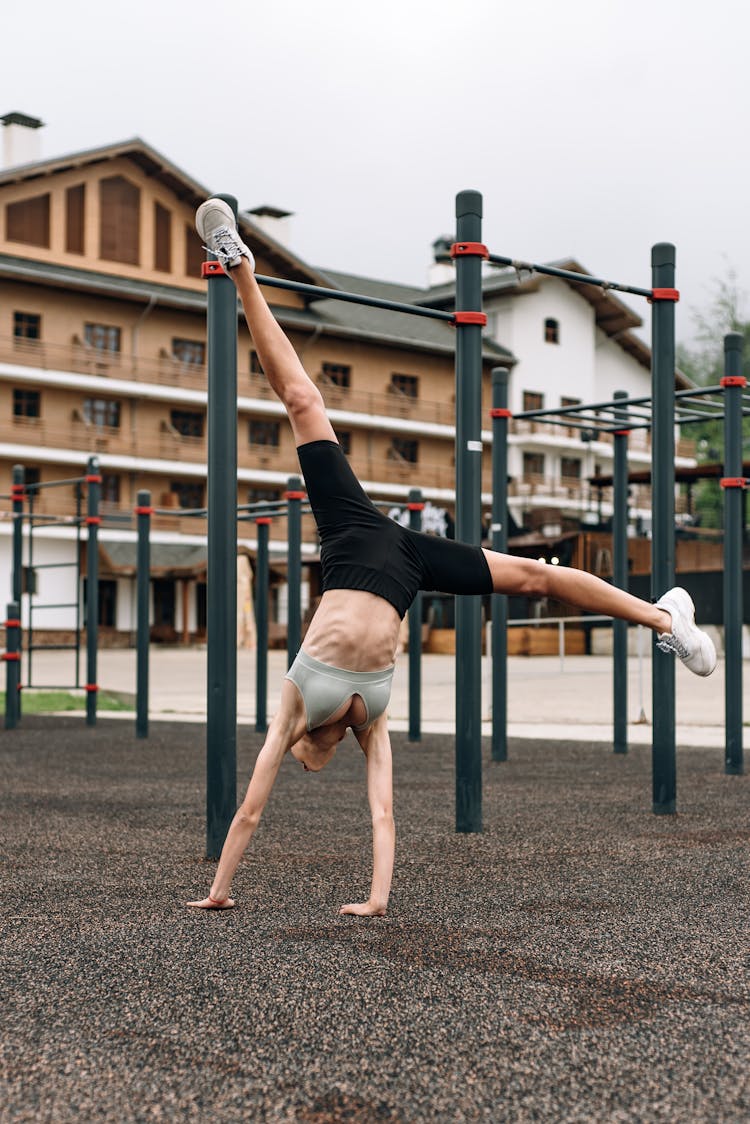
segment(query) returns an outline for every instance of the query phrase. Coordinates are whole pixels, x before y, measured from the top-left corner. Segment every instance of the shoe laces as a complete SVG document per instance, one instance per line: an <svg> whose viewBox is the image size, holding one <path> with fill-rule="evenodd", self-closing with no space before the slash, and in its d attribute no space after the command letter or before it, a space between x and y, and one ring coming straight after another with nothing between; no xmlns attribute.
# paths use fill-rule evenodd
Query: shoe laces
<svg viewBox="0 0 750 1124"><path fill-rule="evenodd" d="M235 259L241 255L241 242L236 231L227 226L217 227L212 233L209 240L213 245L204 245L202 248L215 255L222 266Z"/></svg>
<svg viewBox="0 0 750 1124"><path fill-rule="evenodd" d="M675 635L671 633L662 635L657 642L657 647L662 651L667 653L673 652L681 659L686 659L690 654L690 649L681 641L674 636Z"/></svg>

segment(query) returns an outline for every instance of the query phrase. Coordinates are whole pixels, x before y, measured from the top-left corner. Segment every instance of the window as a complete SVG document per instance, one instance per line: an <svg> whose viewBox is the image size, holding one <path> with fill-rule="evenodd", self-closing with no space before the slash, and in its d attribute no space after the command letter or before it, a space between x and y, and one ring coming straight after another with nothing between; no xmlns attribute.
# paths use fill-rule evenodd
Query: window
<svg viewBox="0 0 750 1124"><path fill-rule="evenodd" d="M84 254L85 208L85 185L81 184L67 189L65 195L66 219L66 251L71 253Z"/></svg>
<svg viewBox="0 0 750 1124"><path fill-rule="evenodd" d="M522 407L523 412L540 409L544 409L544 397L542 393L537 392L523 391Z"/></svg>
<svg viewBox="0 0 750 1124"><path fill-rule="evenodd" d="M264 486L253 486L248 489L247 500L247 504L266 503L276 503L280 501L281 497L281 491L276 488Z"/></svg>
<svg viewBox="0 0 750 1124"><path fill-rule="evenodd" d="M6 236L8 241L17 242L43 247L50 247L50 194L42 195L8 204L6 211Z"/></svg>
<svg viewBox="0 0 750 1124"><path fill-rule="evenodd" d="M352 436L350 431L335 430L335 434L343 453L347 456L349 456L351 451L351 438Z"/></svg>
<svg viewBox="0 0 750 1124"><path fill-rule="evenodd" d="M393 438L388 453L389 459L412 464L418 464L419 443L417 439L397 438Z"/></svg>
<svg viewBox="0 0 750 1124"><path fill-rule="evenodd" d="M120 479L119 475L111 473L102 473L101 488L100 497L102 502L114 505L119 505L120 497Z"/></svg>
<svg viewBox="0 0 750 1124"><path fill-rule="evenodd" d="M201 366L205 364L206 354L206 346L203 341L187 339L172 338L172 355L176 360L189 365Z"/></svg>
<svg viewBox="0 0 750 1124"><path fill-rule="evenodd" d="M254 350L249 353L249 368L251 375L254 374L262 375L264 374L262 366L257 354Z"/></svg>
<svg viewBox="0 0 750 1124"><path fill-rule="evenodd" d="M99 579L98 586L98 623L100 627L114 628L116 619L117 583L116 579ZM83 577L83 597L84 621L87 621L88 593L88 585L87 578Z"/></svg>
<svg viewBox="0 0 750 1124"><path fill-rule="evenodd" d="M32 340L39 340L41 337L41 316L37 314L18 311L15 311L13 321L13 334L15 339Z"/></svg>
<svg viewBox="0 0 750 1124"><path fill-rule="evenodd" d="M173 481L170 485L170 492L177 496L179 507L185 509L199 509L203 507L204 486L201 482Z"/></svg>
<svg viewBox="0 0 750 1124"><path fill-rule="evenodd" d="M207 259L201 241L192 225L185 224L185 231L186 261L186 272L188 276L200 278L202 269L203 262Z"/></svg>
<svg viewBox="0 0 750 1124"><path fill-rule="evenodd" d="M562 396L560 400L560 404L562 408L576 406L581 405L581 399L579 398Z"/></svg>
<svg viewBox="0 0 750 1124"><path fill-rule="evenodd" d="M98 427L120 428L121 407L120 402L112 399L96 398L86 398L83 404L83 416L86 423Z"/></svg>
<svg viewBox="0 0 750 1124"><path fill-rule="evenodd" d="M27 489L35 488L37 485L41 483L41 470L37 467L30 467L26 466L24 472L24 484Z"/></svg>
<svg viewBox="0 0 750 1124"><path fill-rule="evenodd" d="M163 272L171 272L171 212L156 201L154 207L154 269Z"/></svg>
<svg viewBox="0 0 750 1124"><path fill-rule="evenodd" d="M347 365L330 362L323 362L320 381L329 386L334 386L343 389L350 389L351 367Z"/></svg>
<svg viewBox="0 0 750 1124"><path fill-rule="evenodd" d="M570 457L561 457L561 479L566 480L578 481L581 477L581 462L578 458Z"/></svg>
<svg viewBox="0 0 750 1124"><path fill-rule="evenodd" d="M534 482L544 477L545 467L545 458L542 453L524 452L523 457L523 479L527 482Z"/></svg>
<svg viewBox="0 0 750 1124"><path fill-rule="evenodd" d="M172 426L181 436L195 438L202 438L204 433L204 416L201 411L173 410L170 413L170 422Z"/></svg>
<svg viewBox="0 0 750 1124"><path fill-rule="evenodd" d="M13 388L13 417L18 418L39 418L41 414L41 397L39 391Z"/></svg>
<svg viewBox="0 0 750 1124"><path fill-rule="evenodd" d="M99 351L120 352L121 331L119 327L95 323L85 323L84 328L84 339L87 346Z"/></svg>
<svg viewBox="0 0 750 1124"><path fill-rule="evenodd" d="M546 343L557 344L559 343L559 321L553 318L547 318L544 322L544 339Z"/></svg>
<svg viewBox="0 0 750 1124"><path fill-rule="evenodd" d="M280 423L276 421L272 421L264 419L251 419L249 422L249 443L251 446L278 447L280 443Z"/></svg>
<svg viewBox="0 0 750 1124"><path fill-rule="evenodd" d="M138 265L140 257L140 189L121 175L101 179L99 186L100 206L100 240L99 255L102 259Z"/></svg>
<svg viewBox="0 0 750 1124"><path fill-rule="evenodd" d="M418 396L418 377L404 374L397 374L391 374L390 391L415 400Z"/></svg>

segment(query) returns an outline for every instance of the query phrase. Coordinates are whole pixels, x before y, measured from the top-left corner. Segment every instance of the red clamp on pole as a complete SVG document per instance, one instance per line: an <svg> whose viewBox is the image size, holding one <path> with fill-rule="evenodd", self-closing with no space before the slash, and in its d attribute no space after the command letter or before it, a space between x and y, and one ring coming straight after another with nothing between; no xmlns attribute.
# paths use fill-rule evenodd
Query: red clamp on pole
<svg viewBox="0 0 750 1124"><path fill-rule="evenodd" d="M209 278L215 276L225 275L226 272L219 261L203 261L201 268L201 278Z"/></svg>
<svg viewBox="0 0 750 1124"><path fill-rule="evenodd" d="M472 311L458 311L453 314L453 322L456 324L461 324L487 326L487 317L485 313Z"/></svg>
<svg viewBox="0 0 750 1124"><path fill-rule="evenodd" d="M99 474L92 475L88 475L84 477L86 484L101 484L102 480L102 476Z"/></svg>
<svg viewBox="0 0 750 1124"><path fill-rule="evenodd" d="M484 244L477 242L461 242L452 244L450 251L450 257L455 258L459 256L478 256L484 259L489 259L489 250Z"/></svg>
<svg viewBox="0 0 750 1124"><path fill-rule="evenodd" d="M284 493L284 498L288 500L304 500L306 493L302 491L288 491Z"/></svg>
<svg viewBox="0 0 750 1124"><path fill-rule="evenodd" d="M268 516L263 516L255 518L256 525L270 525L272 522L272 517Z"/></svg>
<svg viewBox="0 0 750 1124"><path fill-rule="evenodd" d="M720 478L720 486L723 488L738 488L745 489L747 486L747 480L743 477Z"/></svg>
<svg viewBox="0 0 750 1124"><path fill-rule="evenodd" d="M90 693L94 692L98 692L99 688L98 684L85 684L85 690Z"/></svg>
<svg viewBox="0 0 750 1124"><path fill-rule="evenodd" d="M612 432L616 436L621 436L625 437L630 436L631 430L627 429L620 430L616 430Z"/></svg>
<svg viewBox="0 0 750 1124"><path fill-rule="evenodd" d="M100 525L102 521L101 517L97 516L85 516L84 521L85 525L90 526L96 525L96 526Z"/></svg>
<svg viewBox="0 0 750 1124"><path fill-rule="evenodd" d="M654 300L670 301L677 302L680 298L680 294L678 290L671 288L654 288L651 293L651 297L647 298L650 304Z"/></svg>
<svg viewBox="0 0 750 1124"><path fill-rule="evenodd" d="M11 484L11 495L14 500L23 500L25 497L25 486L22 484Z"/></svg>
<svg viewBox="0 0 750 1124"><path fill-rule="evenodd" d="M20 662L21 658L21 654L18 652L5 652L0 658L3 662Z"/></svg>
<svg viewBox="0 0 750 1124"><path fill-rule="evenodd" d="M135 515L153 515L155 511L154 507L142 506L138 506L133 509Z"/></svg>
<svg viewBox="0 0 750 1124"><path fill-rule="evenodd" d="M720 379L720 385L722 388L727 387L740 387L744 388L747 384L747 379L743 376L725 376Z"/></svg>
<svg viewBox="0 0 750 1124"><path fill-rule="evenodd" d="M406 504L408 511L420 511L424 510L425 506L425 502L410 502Z"/></svg>
<svg viewBox="0 0 750 1124"><path fill-rule="evenodd" d="M4 622L4 628L21 628L21 623L20 619L9 619Z"/></svg>
<svg viewBox="0 0 750 1124"><path fill-rule="evenodd" d="M491 418L512 418L512 413L508 408L492 407L489 412Z"/></svg>

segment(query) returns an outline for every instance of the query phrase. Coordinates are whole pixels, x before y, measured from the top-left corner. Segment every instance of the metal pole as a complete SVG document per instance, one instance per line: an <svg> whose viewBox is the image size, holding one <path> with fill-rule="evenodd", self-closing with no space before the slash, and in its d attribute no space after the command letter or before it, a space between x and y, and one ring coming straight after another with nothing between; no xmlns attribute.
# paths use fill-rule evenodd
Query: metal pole
<svg viewBox="0 0 750 1124"><path fill-rule="evenodd" d="M624 428L614 432L614 468L613 555L613 585L618 589L628 591L627 517L628 505L628 429ZM625 754L628 750L627 726L628 688L627 648L628 638L628 626L626 620L614 619L613 624L613 714L614 718L613 749L616 754ZM627 422L627 412L623 409L618 409L615 417L622 422ZM614 398L627 398L627 391L615 391Z"/></svg>
<svg viewBox="0 0 750 1124"><path fill-rule="evenodd" d="M237 295L232 281L222 272L207 272L208 278L208 460L207 683L206 850L207 858L218 858L236 806L237 597L236 546L237 460ZM237 200L230 195L220 195L224 199L237 216Z"/></svg>
<svg viewBox="0 0 750 1124"><path fill-rule="evenodd" d="M481 478L482 456L481 428L482 354L482 328L486 320L482 313L481 263L487 252L481 244L482 198L478 191L461 191L456 198L456 243L452 250L456 263L456 538L461 541L479 546L481 533ZM482 832L481 690L481 602L479 596L456 596L455 624L456 628L456 831L461 832Z"/></svg>
<svg viewBox="0 0 750 1124"><path fill-rule="evenodd" d="M652 598L656 600L674 585L675 569L674 478L675 300L675 246L661 242L652 248L652 428ZM652 654L653 737L652 742L652 784L653 810L655 814L674 814L676 809L675 682L675 661L666 657L656 649L656 636L654 632Z"/></svg>
<svg viewBox="0 0 750 1124"><path fill-rule="evenodd" d="M96 725L98 683L97 674L99 611L99 580L98 529L101 522L99 511L101 480L98 457L92 456L88 458L86 478L87 490L87 587L86 636L87 668L85 689L86 693L86 724L90 726Z"/></svg>
<svg viewBox="0 0 750 1124"><path fill-rule="evenodd" d="M137 519L137 680L136 703L136 737L147 738L149 733L149 644L150 640L149 621L150 575L150 525L153 512L150 490L138 491L135 512Z"/></svg>
<svg viewBox="0 0 750 1124"><path fill-rule="evenodd" d="M265 733L267 729L267 702L269 619L268 615L269 583L269 529L272 521L270 517L257 517L256 521L257 533L257 550L255 584L256 646L256 732Z"/></svg>
<svg viewBox="0 0 750 1124"><path fill-rule="evenodd" d="M23 569L22 552L24 497L25 487L25 471L22 465L14 465L12 471L12 483L11 487L13 519L12 571L11 582L11 594L13 601L17 603L20 611L22 600L22 579Z"/></svg>
<svg viewBox="0 0 750 1124"><path fill-rule="evenodd" d="M20 717L19 696L21 645L20 603L15 601L7 604L7 613L5 623L5 638L6 652L2 658L6 664L5 729L15 729Z"/></svg>
<svg viewBox="0 0 750 1124"><path fill-rule="evenodd" d="M288 477L286 497L288 506L287 515L288 554L287 571L288 602L287 615L287 667L291 666L299 650L301 643L301 504L305 496L302 480L299 476Z"/></svg>
<svg viewBox="0 0 750 1124"><path fill-rule="evenodd" d="M25 468L20 465L14 465L12 471L12 483L11 487L13 519L11 597L18 607L18 617L22 620L23 608L22 594L23 590L23 529L25 486ZM20 721L22 709L21 683L22 677L22 645L19 641L18 686L16 705L16 721ZM29 526L29 534L31 537L31 526Z"/></svg>
<svg viewBox="0 0 750 1124"><path fill-rule="evenodd" d="M724 398L724 477L721 481L724 494L724 556L723 595L725 670L725 774L740 776L743 772L742 631L743 625L742 525L746 483L743 473L742 442L742 398L747 379L742 375L743 334L731 333L724 337L725 375L721 382Z"/></svg>
<svg viewBox="0 0 750 1124"><path fill-rule="evenodd" d="M499 367L492 370L492 510L491 543L493 551L507 553L508 474L507 469L507 442L510 413L508 406L508 384L510 373L509 368ZM491 618L492 622L491 641L492 707L492 761L507 761L507 639L508 601L505 595L493 593L491 597Z"/></svg>
<svg viewBox="0 0 750 1124"><path fill-rule="evenodd" d="M418 591L409 610L408 625L409 697L408 741L421 742L421 665L422 643L422 592ZM409 523L411 531L420 532L422 528L422 512L425 506L421 489L416 488L409 491L407 505L409 512Z"/></svg>

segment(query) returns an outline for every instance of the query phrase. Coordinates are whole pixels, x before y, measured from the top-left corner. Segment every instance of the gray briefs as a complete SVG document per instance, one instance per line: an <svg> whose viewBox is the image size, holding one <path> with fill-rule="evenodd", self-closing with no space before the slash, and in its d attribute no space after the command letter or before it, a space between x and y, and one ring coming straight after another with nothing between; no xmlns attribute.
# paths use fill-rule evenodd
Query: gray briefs
<svg viewBox="0 0 750 1124"><path fill-rule="evenodd" d="M389 701L394 670L394 666L380 670L365 672L350 671L331 666L315 659L301 648L285 677L293 682L300 692L305 708L308 732L322 725L349 699L356 694L362 698L368 719L362 724L351 728L356 731L366 730L385 710Z"/></svg>

